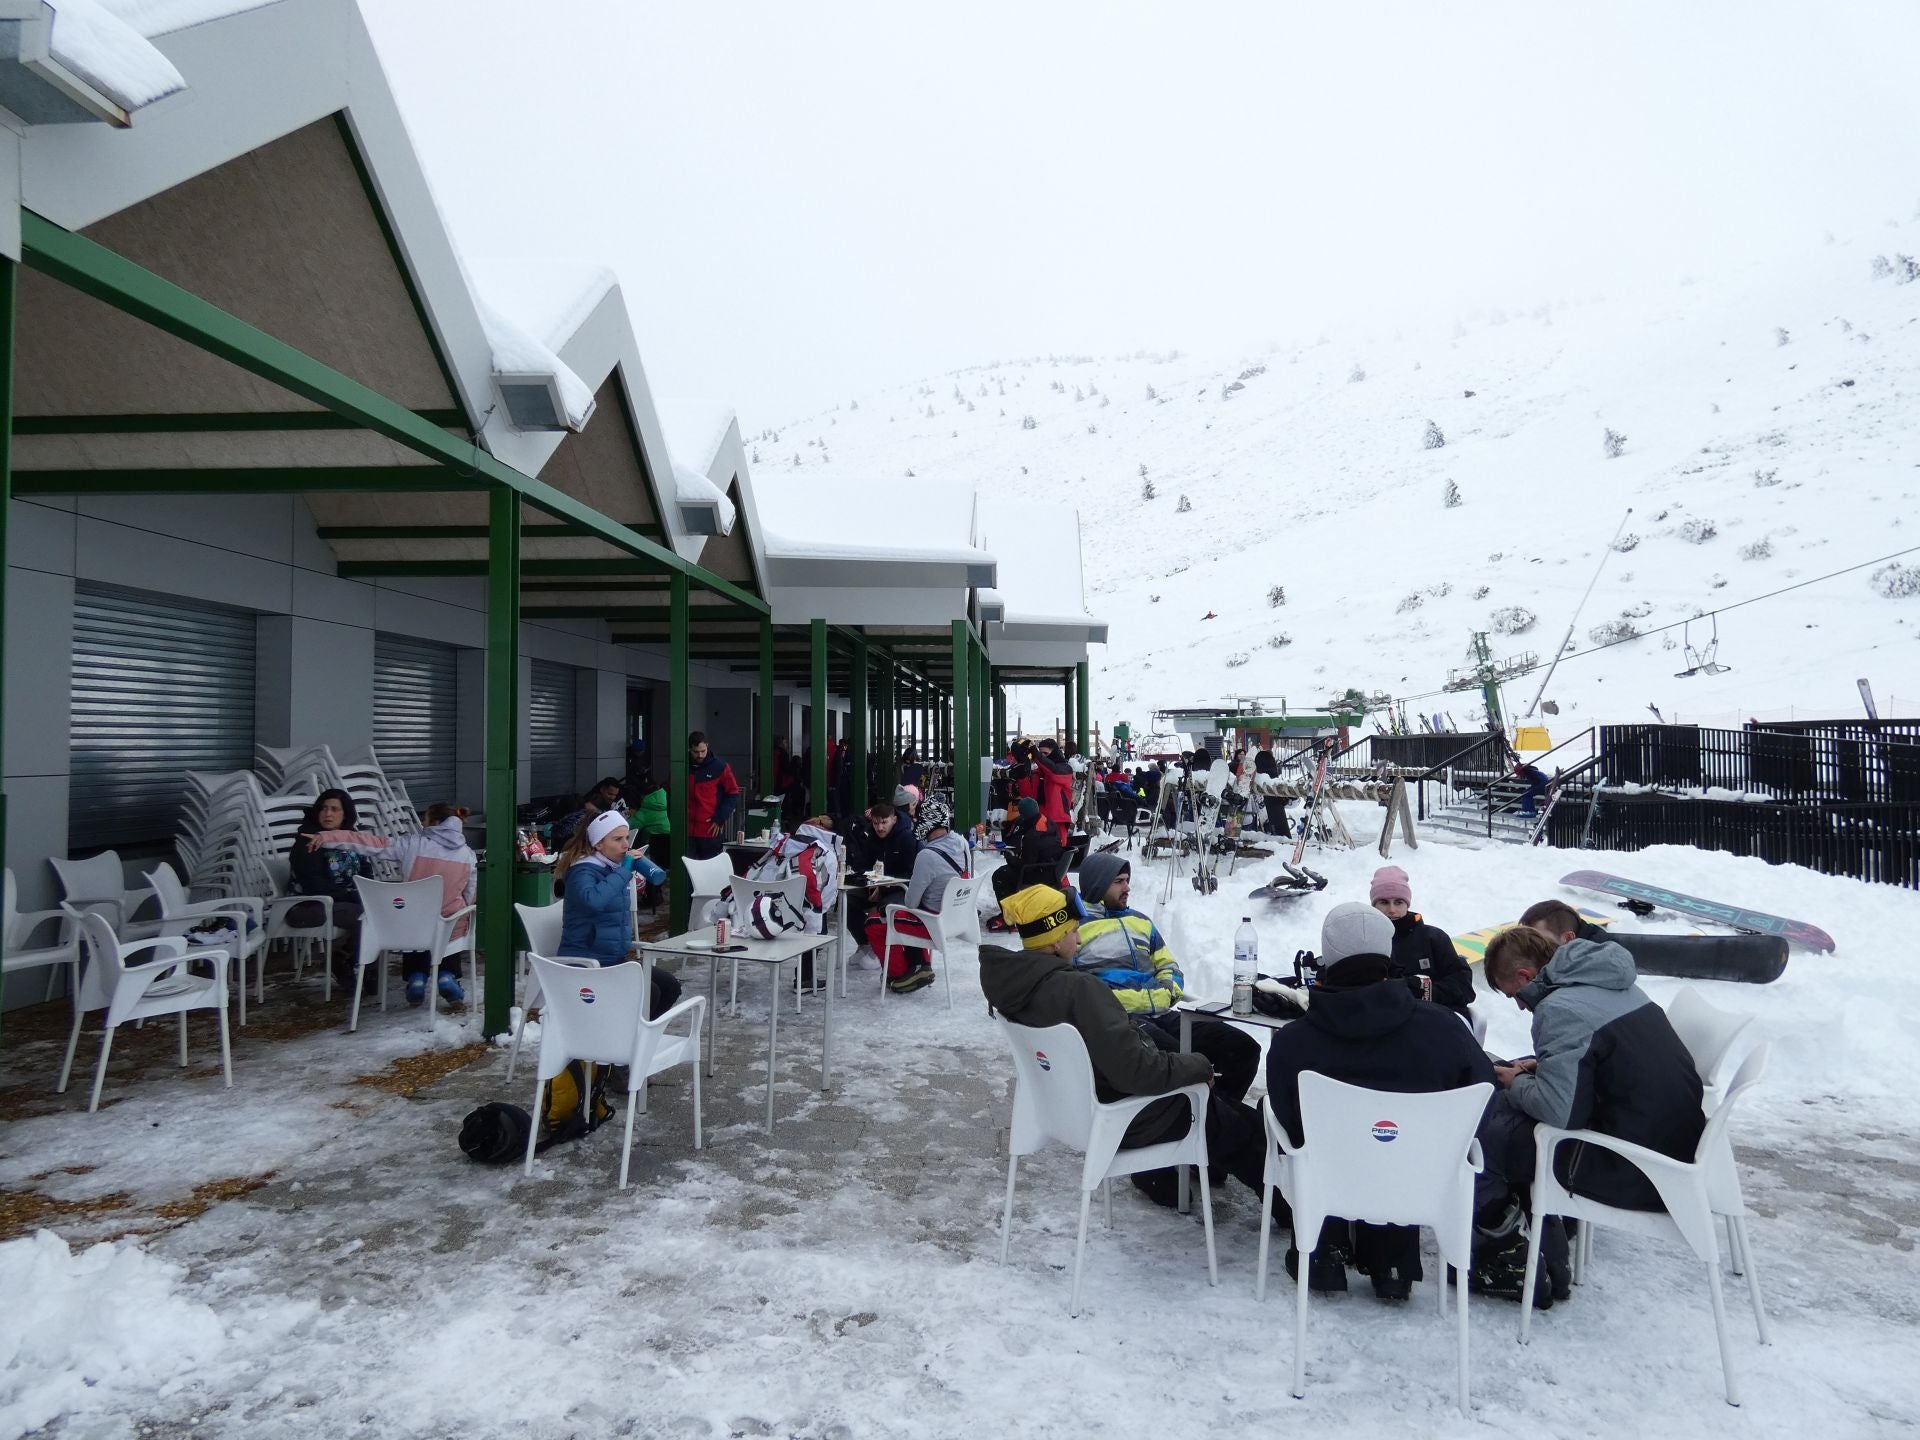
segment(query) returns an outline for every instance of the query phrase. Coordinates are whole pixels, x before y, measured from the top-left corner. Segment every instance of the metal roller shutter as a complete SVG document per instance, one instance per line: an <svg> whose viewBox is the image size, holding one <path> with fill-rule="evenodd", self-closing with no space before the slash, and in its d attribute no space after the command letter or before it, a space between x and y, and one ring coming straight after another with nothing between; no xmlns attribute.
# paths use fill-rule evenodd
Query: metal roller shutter
<svg viewBox="0 0 1920 1440"><path fill-rule="evenodd" d="M527 721L531 751L531 794L538 796L572 792L577 789L575 671L573 667L537 660L533 661Z"/></svg>
<svg viewBox="0 0 1920 1440"><path fill-rule="evenodd" d="M255 712L256 620L251 613L202 606L172 598L80 586L75 593L72 685L69 844L71 850L171 839L176 831L187 771L241 771L252 767Z"/></svg>
<svg viewBox="0 0 1920 1440"><path fill-rule="evenodd" d="M382 766L388 775L403 782L412 801L422 810L439 801L455 801L456 777L458 676L457 651L451 647L380 633L375 639L373 740Z"/></svg>

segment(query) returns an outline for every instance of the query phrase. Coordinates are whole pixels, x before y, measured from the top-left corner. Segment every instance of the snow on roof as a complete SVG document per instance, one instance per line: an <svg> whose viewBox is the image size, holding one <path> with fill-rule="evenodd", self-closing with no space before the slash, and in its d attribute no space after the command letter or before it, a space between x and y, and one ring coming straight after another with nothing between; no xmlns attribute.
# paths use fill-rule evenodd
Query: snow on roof
<svg viewBox="0 0 1920 1440"><path fill-rule="evenodd" d="M1048 624L1048 617L1075 617L1071 619L1052 619L1052 623L1085 625L1089 620L1083 598L1078 529L1058 523L1061 518L1050 506L1040 515L1024 515L983 498L980 507L980 542L998 561L998 590L1003 598L1010 598L1006 620Z"/></svg>
<svg viewBox="0 0 1920 1440"><path fill-rule="evenodd" d="M679 459L702 469L709 467L737 413L730 405L714 400L691 398L655 399L655 410L670 450Z"/></svg>
<svg viewBox="0 0 1920 1440"><path fill-rule="evenodd" d="M149 39L274 4L280 0L96 0L102 7Z"/></svg>
<svg viewBox="0 0 1920 1440"><path fill-rule="evenodd" d="M462 258L473 283L497 309L512 317L537 340L556 352L561 350L618 281L614 272L601 265L579 260L515 257Z"/></svg>
<svg viewBox="0 0 1920 1440"><path fill-rule="evenodd" d="M965 486L939 486L915 479L883 480L866 473L847 471L820 458L822 452L801 443L799 448L755 462L752 481L759 516L767 530L781 534L806 554L822 553L820 546L850 547L863 556L903 554L902 535L931 546L931 550L913 549L913 553L980 556L972 546L969 524L972 494ZM798 454L802 464L793 467L788 457Z"/></svg>
<svg viewBox="0 0 1920 1440"><path fill-rule="evenodd" d="M187 87L183 76L140 31L112 12L103 0L58 0L48 42L50 57L124 110L133 111Z"/></svg>
<svg viewBox="0 0 1920 1440"><path fill-rule="evenodd" d="M718 514L722 533L730 531L733 525L736 511L733 502L705 474L675 458L673 466L677 500L681 505L712 505Z"/></svg>
<svg viewBox="0 0 1920 1440"><path fill-rule="evenodd" d="M584 427L594 408L593 393L574 371L563 363L552 349L476 295L476 306L492 352L492 368L496 374L547 374L555 377L568 426L576 430Z"/></svg>
<svg viewBox="0 0 1920 1440"><path fill-rule="evenodd" d="M762 538L768 556L812 559L908 561L935 564L979 565L992 563L993 556L982 550L967 546L943 547L893 543L860 543L841 540L801 539L768 530Z"/></svg>

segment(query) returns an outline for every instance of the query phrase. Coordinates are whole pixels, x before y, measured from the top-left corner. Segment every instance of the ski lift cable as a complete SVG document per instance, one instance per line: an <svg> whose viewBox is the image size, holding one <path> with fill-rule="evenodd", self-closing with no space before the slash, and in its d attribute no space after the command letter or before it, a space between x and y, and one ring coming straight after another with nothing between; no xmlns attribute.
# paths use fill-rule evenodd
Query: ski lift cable
<svg viewBox="0 0 1920 1440"><path fill-rule="evenodd" d="M1920 546L1913 546L1766 592L1629 636L1599 644L1562 656L1557 660L1574 660L1676 628L1681 628L1694 619L1713 617L1860 570L1920 552ZM1395 698L1407 702L1439 697L1451 693L1443 688L1428 692Z"/></svg>

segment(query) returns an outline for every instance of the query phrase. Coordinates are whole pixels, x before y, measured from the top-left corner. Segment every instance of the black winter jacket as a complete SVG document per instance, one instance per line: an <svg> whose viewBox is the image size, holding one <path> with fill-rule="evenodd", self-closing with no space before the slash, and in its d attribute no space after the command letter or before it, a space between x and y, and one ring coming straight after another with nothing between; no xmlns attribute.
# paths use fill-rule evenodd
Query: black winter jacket
<svg viewBox="0 0 1920 1440"><path fill-rule="evenodd" d="M1095 1074L1097 1099L1108 1102L1127 1096L1158 1095L1212 1079L1212 1063L1200 1054L1164 1051L1144 1036L1104 981L1053 954L988 944L980 949L980 983L990 1006L1010 1022L1036 1028L1060 1024L1072 1024L1085 1043ZM1144 1110L1129 1126L1124 1144L1132 1148L1183 1133L1191 1111L1185 1100L1172 1099Z"/></svg>
<svg viewBox="0 0 1920 1440"><path fill-rule="evenodd" d="M1565 1129L1592 1129L1682 1160L1691 1160L1703 1129L1702 1086L1690 1054L1659 1006L1638 989L1632 955L1617 943L1576 939L1561 947L1535 980L1519 993L1519 1001L1532 1012L1537 1069L1517 1076L1508 1091L1515 1106L1535 1119ZM1561 1147L1555 1173L1572 1192L1624 1208L1661 1210L1656 1189L1631 1162L1598 1148L1574 1144Z"/></svg>
<svg viewBox="0 0 1920 1440"><path fill-rule="evenodd" d="M870 820L862 816L847 838L849 873L872 870L878 864L886 875L910 879L919 846L910 824L903 816L897 816L889 834L883 838L877 835Z"/></svg>
<svg viewBox="0 0 1920 1440"><path fill-rule="evenodd" d="M1299 1103L1299 1076L1305 1072L1320 1073L1349 1084L1398 1093L1436 1092L1495 1080L1490 1060L1457 1015L1445 1008L1419 1002L1401 982L1392 979L1351 989L1313 988L1306 1016L1275 1032L1268 1052L1267 1079L1269 1103L1295 1145L1304 1144Z"/></svg>
<svg viewBox="0 0 1920 1440"><path fill-rule="evenodd" d="M1394 923L1395 931L1391 960L1396 973L1407 978L1410 992L1418 993L1417 977L1425 975L1432 980L1432 1000L1465 1015L1475 1000L1475 990L1471 969L1455 948L1449 935L1438 927L1426 923L1419 914L1410 911Z"/></svg>

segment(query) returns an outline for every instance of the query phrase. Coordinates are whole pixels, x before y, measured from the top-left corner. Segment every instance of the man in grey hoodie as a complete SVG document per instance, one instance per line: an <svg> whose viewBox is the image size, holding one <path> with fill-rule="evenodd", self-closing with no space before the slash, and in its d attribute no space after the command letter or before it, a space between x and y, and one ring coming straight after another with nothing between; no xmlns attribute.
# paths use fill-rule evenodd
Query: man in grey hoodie
<svg viewBox="0 0 1920 1440"><path fill-rule="evenodd" d="M953 832L951 807L935 796L922 801L913 828L919 845L902 902L907 908L937 915L941 913L948 880L969 875L971 856L964 839ZM930 949L902 944L894 948L902 954L904 965L897 974L892 973L892 956L888 959L890 974L887 987L896 993L909 993L933 982ZM925 934L918 921L909 916L900 916L896 933L903 935ZM877 947L884 938L884 919L877 937L868 942Z"/></svg>

